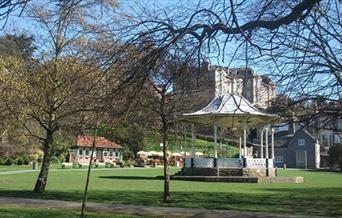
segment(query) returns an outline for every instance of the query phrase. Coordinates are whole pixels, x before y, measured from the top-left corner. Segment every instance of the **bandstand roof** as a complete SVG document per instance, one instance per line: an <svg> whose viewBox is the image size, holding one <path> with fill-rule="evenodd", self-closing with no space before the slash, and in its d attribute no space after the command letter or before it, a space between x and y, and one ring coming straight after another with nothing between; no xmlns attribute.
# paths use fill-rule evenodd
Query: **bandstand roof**
<svg viewBox="0 0 342 218"><path fill-rule="evenodd" d="M219 127L242 129L247 125L249 127L263 126L265 125L274 123L280 120L279 116L262 112L253 106L251 103L241 96L234 94L230 93L226 93L226 94L216 97L204 108L196 112L183 114L182 120L186 122L202 124L215 125Z"/></svg>

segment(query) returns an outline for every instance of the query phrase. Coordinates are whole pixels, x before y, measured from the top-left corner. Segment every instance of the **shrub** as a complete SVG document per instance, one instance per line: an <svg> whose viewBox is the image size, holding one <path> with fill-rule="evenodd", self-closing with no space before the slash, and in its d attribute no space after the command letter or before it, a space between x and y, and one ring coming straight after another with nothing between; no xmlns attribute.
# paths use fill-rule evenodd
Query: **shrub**
<svg viewBox="0 0 342 218"><path fill-rule="evenodd" d="M0 165L4 165L5 161L3 158L0 158Z"/></svg>
<svg viewBox="0 0 342 218"><path fill-rule="evenodd" d="M24 156L23 159L24 163L22 164L29 165L30 162L30 158L28 156Z"/></svg>
<svg viewBox="0 0 342 218"><path fill-rule="evenodd" d="M17 161L17 165L23 165L24 164L24 160L22 158L18 158Z"/></svg>
<svg viewBox="0 0 342 218"><path fill-rule="evenodd" d="M330 148L328 152L328 158L329 164L331 168L339 168L342 172L342 143L338 143L331 147Z"/></svg>
<svg viewBox="0 0 342 218"><path fill-rule="evenodd" d="M54 163L55 164L60 162L58 158L59 157L53 156L51 158L51 163Z"/></svg>
<svg viewBox="0 0 342 218"><path fill-rule="evenodd" d="M5 162L5 165L12 165L13 163L13 159L11 158L7 158Z"/></svg>

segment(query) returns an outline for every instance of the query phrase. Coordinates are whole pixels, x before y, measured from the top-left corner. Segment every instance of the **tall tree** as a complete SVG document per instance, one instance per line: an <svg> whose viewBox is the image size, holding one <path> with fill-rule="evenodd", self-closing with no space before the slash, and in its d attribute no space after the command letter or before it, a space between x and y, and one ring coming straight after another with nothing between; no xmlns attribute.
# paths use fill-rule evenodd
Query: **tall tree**
<svg viewBox="0 0 342 218"><path fill-rule="evenodd" d="M69 122L76 121L70 118L80 113L94 110L91 103L94 96L98 95L100 90L97 84L102 76L102 73L93 70L88 67L67 58L57 61L44 63L39 65L34 65L30 67L18 60L10 57L9 60L1 59L1 95L8 111L20 122L30 135L34 137L42 143L44 154L42 166L33 192L44 192L47 181L50 162L52 153L55 133L59 130L75 124ZM38 129L32 128L32 123L39 125Z"/></svg>
<svg viewBox="0 0 342 218"><path fill-rule="evenodd" d="M181 79L187 78L182 75L190 73L189 71L195 69L191 65L192 62L187 60L183 60L180 53L169 53L166 57L158 62L150 74L145 84L144 90L140 94L139 102L143 108L144 107L152 112L151 117L149 117L149 123L159 128L162 138L161 148L163 152L164 176L164 184L163 201L168 203L171 199L170 186L170 175L168 149L169 135L172 128L175 132L175 125L178 115L183 111L188 109L181 98L177 98L178 89L183 89ZM178 86L174 85L178 82Z"/></svg>
<svg viewBox="0 0 342 218"><path fill-rule="evenodd" d="M111 86L109 84L114 76L109 76L97 61L97 57L88 47L99 32L103 23L98 20L101 16L97 9L98 5L96 1L44 1L45 7L41 7L40 2L30 1L25 7L26 19L41 30L36 38L37 50L36 58L28 62L24 62L19 58L2 58L1 63L1 92L7 109L26 129L31 135L39 140L42 144L44 155L42 166L33 191L39 193L44 192L47 181L52 149L55 133L59 130L84 121L88 113L98 110L99 100L107 91L101 88ZM37 130L30 127L31 122L39 126Z"/></svg>

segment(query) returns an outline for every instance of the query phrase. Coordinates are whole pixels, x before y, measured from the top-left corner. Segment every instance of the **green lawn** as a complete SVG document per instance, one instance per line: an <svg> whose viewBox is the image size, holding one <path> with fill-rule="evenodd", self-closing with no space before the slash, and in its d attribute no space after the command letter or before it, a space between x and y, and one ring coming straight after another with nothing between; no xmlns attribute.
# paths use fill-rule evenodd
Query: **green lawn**
<svg viewBox="0 0 342 218"><path fill-rule="evenodd" d="M12 164L14 165L0 165L0 172L9 171L17 171L28 170L32 170L32 166L26 165L18 165ZM61 169L61 164L51 164L50 167L50 169Z"/></svg>
<svg viewBox="0 0 342 218"><path fill-rule="evenodd" d="M0 218L35 218L40 217L45 218L43 217L56 218L79 218L80 216L80 212L78 211L69 210L53 209L30 208L21 208L4 205L0 205ZM140 216L125 215L121 215L106 213L101 213L97 212L95 213L91 212L87 212L85 213L87 218L132 218L136 217L143 218Z"/></svg>
<svg viewBox="0 0 342 218"><path fill-rule="evenodd" d="M163 181L155 179L155 175L162 175L162 169L124 168L126 169L106 169L93 171L90 186L89 201L120 204L155 205L161 206L228 209L249 211L270 212L308 215L342 216L342 173L293 170L279 170L279 176L304 176L305 184L253 184L231 183L216 183L181 181L171 181L172 200L168 205L161 202L163 187ZM35 194L31 193L38 172L30 172L13 175L0 175L0 196L10 196L78 201L82 201L82 196L86 171L75 170L59 170L50 172L47 188L45 194ZM179 169L173 168L171 171L175 172Z"/></svg>

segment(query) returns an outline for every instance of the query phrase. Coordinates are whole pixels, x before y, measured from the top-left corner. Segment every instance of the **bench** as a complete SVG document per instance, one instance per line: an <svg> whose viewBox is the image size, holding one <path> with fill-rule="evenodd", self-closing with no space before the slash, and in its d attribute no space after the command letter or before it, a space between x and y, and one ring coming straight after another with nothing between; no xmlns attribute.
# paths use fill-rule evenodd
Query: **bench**
<svg viewBox="0 0 342 218"><path fill-rule="evenodd" d="M73 163L70 163L64 162L62 163L61 164L63 169L72 168L73 167Z"/></svg>
<svg viewBox="0 0 342 218"><path fill-rule="evenodd" d="M116 163L114 162L106 162L105 165L107 167L112 168L116 166Z"/></svg>
<svg viewBox="0 0 342 218"><path fill-rule="evenodd" d="M79 168L88 168L89 167L89 163L79 163Z"/></svg>
<svg viewBox="0 0 342 218"><path fill-rule="evenodd" d="M98 162L100 163L96 163L95 166L97 168L102 168L106 167L106 163Z"/></svg>

